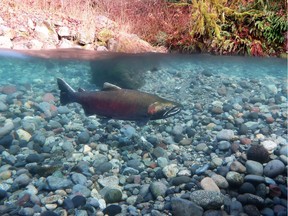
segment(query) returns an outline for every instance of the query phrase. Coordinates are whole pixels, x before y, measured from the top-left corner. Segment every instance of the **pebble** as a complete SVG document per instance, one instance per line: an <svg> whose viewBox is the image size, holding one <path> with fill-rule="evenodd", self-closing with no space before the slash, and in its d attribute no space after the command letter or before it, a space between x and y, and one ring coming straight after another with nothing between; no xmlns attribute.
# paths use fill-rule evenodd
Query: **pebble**
<svg viewBox="0 0 288 216"><path fill-rule="evenodd" d="M59 106L58 109L57 108L59 114L66 114L70 113L70 109L66 106Z"/></svg>
<svg viewBox="0 0 288 216"><path fill-rule="evenodd" d="M238 195L237 200L241 202L244 205L248 204L252 204L258 206L263 206L264 204L264 199L259 196L249 193L244 193L246 194L242 194Z"/></svg>
<svg viewBox="0 0 288 216"><path fill-rule="evenodd" d="M35 163L33 162L37 163L40 163L44 161L45 157L43 155L39 154L29 154L26 158L26 162L29 163Z"/></svg>
<svg viewBox="0 0 288 216"><path fill-rule="evenodd" d="M225 151L229 150L231 146L230 142L226 141L220 141L218 144L218 149L224 151Z"/></svg>
<svg viewBox="0 0 288 216"><path fill-rule="evenodd" d="M87 181L87 177L81 173L73 173L71 176L71 178L74 184L76 184L85 185Z"/></svg>
<svg viewBox="0 0 288 216"><path fill-rule="evenodd" d="M190 200L196 204L200 206L204 209L219 209L224 203L224 196L219 192L214 191L196 190L198 191L193 191L190 195Z"/></svg>
<svg viewBox="0 0 288 216"><path fill-rule="evenodd" d="M178 176L171 179L171 184L175 186L176 186L187 183L191 182L192 179L190 177L186 176Z"/></svg>
<svg viewBox="0 0 288 216"><path fill-rule="evenodd" d="M284 156L288 157L288 145L284 145L286 146L282 146L280 149L280 155L284 155Z"/></svg>
<svg viewBox="0 0 288 216"><path fill-rule="evenodd" d="M46 180L50 190L66 189L67 188L71 186L72 185L72 181L68 179L65 179L53 176L48 176Z"/></svg>
<svg viewBox="0 0 288 216"><path fill-rule="evenodd" d="M264 175L271 178L276 177L278 175L282 174L284 172L285 168L285 166L283 162L279 160L275 159L276 160L269 161L265 167L264 168Z"/></svg>
<svg viewBox="0 0 288 216"><path fill-rule="evenodd" d="M157 163L159 167L163 168L167 166L168 165L168 161L167 158L163 157L159 157L157 160Z"/></svg>
<svg viewBox="0 0 288 216"><path fill-rule="evenodd" d="M189 216L202 216L203 214L203 210L200 206L195 204L195 203L188 200L179 198L174 198L174 196L171 200L171 203L172 211L174 215Z"/></svg>
<svg viewBox="0 0 288 216"><path fill-rule="evenodd" d="M162 170L164 175L168 178L176 177L176 176L179 171L179 169L178 169L176 164L172 164L165 166Z"/></svg>
<svg viewBox="0 0 288 216"><path fill-rule="evenodd" d="M217 140L221 141L222 140L230 141L231 140L235 137L234 132L233 130L228 129L224 129L218 132L216 138L217 136Z"/></svg>
<svg viewBox="0 0 288 216"><path fill-rule="evenodd" d="M246 167L246 171L248 174L252 174L262 176L263 174L263 168L262 164L256 161L251 160L247 160L245 166Z"/></svg>
<svg viewBox="0 0 288 216"><path fill-rule="evenodd" d="M9 134L7 135L6 135L1 138L0 139L0 146L2 146L7 149L9 149L12 144L13 140L13 136ZM0 129L1 131L1 127Z"/></svg>
<svg viewBox="0 0 288 216"><path fill-rule="evenodd" d="M119 205L110 205L106 207L103 211L104 215L114 216L120 213L121 213L122 209Z"/></svg>
<svg viewBox="0 0 288 216"><path fill-rule="evenodd" d="M270 153L268 154L272 154L277 147L277 144L274 142L270 140L266 140L262 142L261 141L261 145Z"/></svg>
<svg viewBox="0 0 288 216"><path fill-rule="evenodd" d="M90 136L88 132L86 131L81 132L78 136L78 143L83 144L87 144L89 142Z"/></svg>
<svg viewBox="0 0 288 216"><path fill-rule="evenodd" d="M239 193L242 194L246 193L250 193L254 194L256 191L256 190L253 184L249 182L244 182L240 187L239 189Z"/></svg>
<svg viewBox="0 0 288 216"><path fill-rule="evenodd" d="M218 187L222 189L225 189L229 187L229 184L225 177L222 176L217 174L213 174L211 177Z"/></svg>
<svg viewBox="0 0 288 216"><path fill-rule="evenodd" d="M58 214L52 211L48 211L50 210L46 211L40 214L42 215L39 216L60 216Z"/></svg>
<svg viewBox="0 0 288 216"><path fill-rule="evenodd" d="M4 112L8 110L8 107L4 102L0 101L0 112Z"/></svg>
<svg viewBox="0 0 288 216"><path fill-rule="evenodd" d="M150 188L152 195L155 197L153 198L158 198L156 197L160 196L164 197L167 190L167 186L161 182L153 182L150 184Z"/></svg>
<svg viewBox="0 0 288 216"><path fill-rule="evenodd" d="M18 129L16 132L19 138L19 140L26 140L24 141L29 142L29 140L30 140L32 136L26 131L22 129Z"/></svg>
<svg viewBox="0 0 288 216"><path fill-rule="evenodd" d="M259 183L257 184L265 182L265 178L262 176L249 174L250 175L246 175L244 178L244 182L245 181L253 183Z"/></svg>
<svg viewBox="0 0 288 216"><path fill-rule="evenodd" d="M0 138L1 138L12 131L14 129L14 125L12 121L10 120L6 120L4 126L0 128Z"/></svg>
<svg viewBox="0 0 288 216"><path fill-rule="evenodd" d="M32 180L27 174L24 173L15 178L14 182L13 183L20 187L24 187L28 185Z"/></svg>
<svg viewBox="0 0 288 216"><path fill-rule="evenodd" d="M122 194L121 190L113 188L108 188L108 189L105 194L104 197L104 198L107 204L108 203L116 203L121 201L122 199Z"/></svg>
<svg viewBox="0 0 288 216"><path fill-rule="evenodd" d="M80 195L77 195L73 197L72 200L72 201L74 208L83 207L86 203L86 199L85 197ZM70 205L72 206L71 203Z"/></svg>
<svg viewBox="0 0 288 216"><path fill-rule="evenodd" d="M90 189L85 186L80 184L77 184L73 186L72 191L73 194L80 194L85 197L90 197L91 193Z"/></svg>
<svg viewBox="0 0 288 216"><path fill-rule="evenodd" d="M113 175L114 176L110 176L103 178L99 179L98 182L101 186L105 187L109 187L113 188L115 187L117 188L119 184L119 178L117 176Z"/></svg>
<svg viewBox="0 0 288 216"><path fill-rule="evenodd" d="M212 178L208 177L206 177L202 179L200 183L201 187L206 191L213 191L220 192L220 189L219 188Z"/></svg>
<svg viewBox="0 0 288 216"><path fill-rule="evenodd" d="M67 210L74 209L75 208L74 205L73 201L69 198L66 198L63 202L63 208Z"/></svg>
<svg viewBox="0 0 288 216"><path fill-rule="evenodd" d="M228 181L229 185L234 186L240 186L244 181L244 177L240 174L234 171L229 171L226 176L226 180Z"/></svg>
<svg viewBox="0 0 288 216"><path fill-rule="evenodd" d="M230 164L230 170L233 171L241 173L245 173L246 172L246 168L243 164L236 160L234 161Z"/></svg>

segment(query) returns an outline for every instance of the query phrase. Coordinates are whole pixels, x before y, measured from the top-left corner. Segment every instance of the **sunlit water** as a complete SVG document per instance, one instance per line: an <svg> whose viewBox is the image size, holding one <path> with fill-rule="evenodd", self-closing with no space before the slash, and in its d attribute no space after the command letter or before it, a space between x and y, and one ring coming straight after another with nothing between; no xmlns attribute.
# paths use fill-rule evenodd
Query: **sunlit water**
<svg viewBox="0 0 288 216"><path fill-rule="evenodd" d="M165 70L172 75L176 76L180 74L184 77L189 77L192 73L193 75L205 71L215 75L222 75L240 77L252 79L272 78L273 79L283 79L287 78L287 60L278 58L264 58L233 56L216 56L204 54L194 55L179 55L148 54L141 56L138 55L141 62L142 57L147 62L153 61L157 60L157 66L158 71ZM34 57L13 51L3 50L5 51L0 51L0 84L24 84L36 82L40 80L47 82L52 82L57 77L62 77L68 80L75 78L76 80L80 78L81 82L89 82L91 77L90 70L90 63L94 60L71 60L67 59L63 60L55 59L49 59ZM124 63L129 68L130 62L130 58L124 59ZM107 64L113 65L114 59L106 61Z"/></svg>

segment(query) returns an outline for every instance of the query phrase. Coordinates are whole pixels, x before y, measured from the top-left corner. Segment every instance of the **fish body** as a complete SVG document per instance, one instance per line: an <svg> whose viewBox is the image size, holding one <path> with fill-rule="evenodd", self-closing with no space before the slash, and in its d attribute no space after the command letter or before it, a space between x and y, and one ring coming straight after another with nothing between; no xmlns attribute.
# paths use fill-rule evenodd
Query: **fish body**
<svg viewBox="0 0 288 216"><path fill-rule="evenodd" d="M86 91L82 89L76 91L63 80L58 77L57 81L60 92L60 102L64 105L75 102L81 104L84 110L86 115L96 115L104 117L122 120L139 121L144 121L162 119L175 115L182 109L182 105L178 103L162 98L156 95L134 90L124 89L109 83L105 83L102 91Z"/></svg>

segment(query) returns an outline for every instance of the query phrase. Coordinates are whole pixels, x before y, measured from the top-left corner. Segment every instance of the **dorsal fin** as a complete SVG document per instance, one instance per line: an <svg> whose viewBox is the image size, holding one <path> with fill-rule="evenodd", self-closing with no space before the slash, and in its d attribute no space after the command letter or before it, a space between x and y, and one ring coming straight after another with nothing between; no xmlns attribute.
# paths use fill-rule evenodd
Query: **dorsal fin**
<svg viewBox="0 0 288 216"><path fill-rule="evenodd" d="M122 88L118 86L107 82L106 81L103 85L103 89L101 90L108 91L119 90Z"/></svg>
<svg viewBox="0 0 288 216"><path fill-rule="evenodd" d="M78 88L78 92L84 92L85 90L86 89L80 88Z"/></svg>

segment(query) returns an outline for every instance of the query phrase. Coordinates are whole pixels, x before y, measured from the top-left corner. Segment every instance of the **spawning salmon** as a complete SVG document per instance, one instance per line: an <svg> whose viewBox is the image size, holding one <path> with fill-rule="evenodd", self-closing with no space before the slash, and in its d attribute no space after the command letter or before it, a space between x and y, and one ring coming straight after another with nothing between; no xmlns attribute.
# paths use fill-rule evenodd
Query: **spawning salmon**
<svg viewBox="0 0 288 216"><path fill-rule="evenodd" d="M86 91L82 89L76 91L67 83L62 79L58 78L57 81L60 92L60 103L64 105L75 102L81 104L84 110L86 115L97 115L103 117L122 120L139 121L144 121L168 118L180 112L182 108L181 104L162 98L156 95L135 90L123 89L118 86L108 83L104 83L103 89L100 91Z"/></svg>

